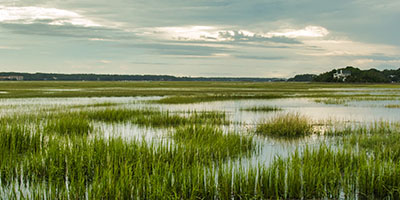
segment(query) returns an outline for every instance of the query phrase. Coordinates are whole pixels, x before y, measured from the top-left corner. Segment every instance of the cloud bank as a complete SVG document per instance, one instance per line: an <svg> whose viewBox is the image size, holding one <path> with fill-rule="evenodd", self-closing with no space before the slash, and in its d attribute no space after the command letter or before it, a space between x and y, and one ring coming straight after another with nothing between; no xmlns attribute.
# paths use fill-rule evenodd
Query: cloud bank
<svg viewBox="0 0 400 200"><path fill-rule="evenodd" d="M47 0L4 1L0 8L0 49L2 62L1 66L4 71L55 72L167 74L197 76L206 74L214 76L229 74L233 76L269 76L288 77L298 73L318 73L337 67L353 65L363 68L399 68L400 42L397 34L400 30L397 20L400 16L400 3L384 0L378 3L371 0L344 1L334 2L326 0L319 1L315 0L284 1L266 0L242 1L236 0L196 1L173 0L168 2L159 0L133 1L117 0L113 1L99 0L95 4L90 0L51 1Z"/></svg>
<svg viewBox="0 0 400 200"><path fill-rule="evenodd" d="M32 6L26 7L10 7L0 6L0 22L11 23L26 24L41 23L45 23L51 25L70 25L88 27L97 27L102 26L94 22L89 19L87 19L81 15L75 12L61 9L53 8L36 7Z"/></svg>

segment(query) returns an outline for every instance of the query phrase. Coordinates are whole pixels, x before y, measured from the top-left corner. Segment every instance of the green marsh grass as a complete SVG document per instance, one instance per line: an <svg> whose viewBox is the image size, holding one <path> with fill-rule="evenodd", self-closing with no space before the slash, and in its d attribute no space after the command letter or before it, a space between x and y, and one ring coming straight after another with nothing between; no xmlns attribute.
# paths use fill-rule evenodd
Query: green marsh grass
<svg viewBox="0 0 400 200"><path fill-rule="evenodd" d="M21 117L17 120L1 118L0 123L0 172L1 188L19 188L22 183L29 188L28 192L30 197L52 199L63 199L68 198L79 199L83 198L98 199L129 199L133 198L150 199L168 198L175 199L212 198L217 196L215 181L216 171L211 168L214 165L233 158L250 155L255 149L255 145L251 137L243 137L237 134L223 134L221 130L212 127L212 125L181 128L172 139L176 140L173 145L169 143L154 144L135 140L126 140L119 138L106 138L98 137L96 131L90 127L90 120L98 120L111 122L128 120L132 120L132 114L154 114L151 110L139 111L107 111L102 114L90 111L82 113L77 112L43 113ZM193 122L208 122L210 118L225 118L225 114L217 112L184 112L188 115L181 118L191 117ZM19 198L28 191L11 190L7 198ZM179 137L187 133L188 137ZM15 179L19 182L16 186Z"/></svg>
<svg viewBox="0 0 400 200"><path fill-rule="evenodd" d="M262 199L338 199L342 198L351 199L398 199L400 194L399 188L400 186L400 170L398 161L387 161L368 156L366 152L362 151L355 151L350 148L340 149L333 149L325 145L314 148L307 147L301 151L296 151L286 159L276 158L270 166L266 167L260 165L249 170L239 169L234 173L231 168L223 168L218 176L218 182L223 192L221 195L224 199L231 199L251 198Z"/></svg>
<svg viewBox="0 0 400 200"><path fill-rule="evenodd" d="M152 109L125 109L105 108L107 109L87 110L81 110L83 111L73 113L73 114L86 118L97 121L112 122L121 122L133 120L135 118L146 117L144 116L155 115L160 114L160 112Z"/></svg>
<svg viewBox="0 0 400 200"><path fill-rule="evenodd" d="M352 199L357 197L370 198L388 198L395 199L399 197L400 177L399 161L384 160L379 157L370 157L364 150L358 151L351 148L338 149L334 150L324 145L317 148L306 148L302 151L296 151L287 159L278 158L268 167L260 165L246 169L242 167L233 169L231 165L217 165L213 167L215 162L234 156L236 151L239 155L255 148L250 145L237 145L237 137L227 138L218 130L211 127L188 127L180 129L172 136L178 144L172 145L166 144L160 145L132 140L128 141L118 138L103 139L97 137L90 139L85 135L56 135L48 140L39 135L32 135L29 128L16 127L0 132L2 155L18 155L17 160L11 156L0 161L2 185L13 184L11 180L22 179L41 188L31 191L31 196L43 198L45 192L48 199L80 198L99 199L130 199L134 198L149 199L167 198L172 199L235 199L246 198L269 199L318 199L323 198L336 199L342 196ZM30 148L20 152L17 143ZM8 196L15 197L19 191L15 191ZM20 136L15 137L9 134L9 130Z"/></svg>
<svg viewBox="0 0 400 200"><path fill-rule="evenodd" d="M370 96L366 94L365 95L357 96L358 95L353 96L349 95L349 96L336 96L331 97L327 96L326 98L318 99L314 99L314 102L319 103L327 104L328 105L330 104L335 105L333 104L340 105L346 105L351 102L364 101L386 101L399 100L399 98L400 96L396 95L388 95L374 96Z"/></svg>
<svg viewBox="0 0 400 200"><path fill-rule="evenodd" d="M400 104L389 104L384 106L387 108L400 108Z"/></svg>
<svg viewBox="0 0 400 200"><path fill-rule="evenodd" d="M181 116L176 113L172 113L167 111L165 112L160 112L156 114L136 118L132 120L133 123L141 125L156 127L181 126L193 124L207 124L222 125L226 125L230 123L225 113L223 112L212 111L202 112L189 112L187 116Z"/></svg>
<svg viewBox="0 0 400 200"><path fill-rule="evenodd" d="M100 102L98 103L89 104L77 105L73 105L68 107L71 108L85 108L89 107L93 108L102 107L111 107L121 105L124 103L108 102Z"/></svg>
<svg viewBox="0 0 400 200"><path fill-rule="evenodd" d="M242 138L238 135L230 134L224 135L220 130L208 126L204 127L190 127L179 129L173 136L177 143L173 145L168 143L156 144L131 140L127 141L120 138L111 138L107 139L95 136L94 138L87 135L63 135L43 136L47 133L42 133L21 127L11 128L12 134L7 130L0 132L0 145L2 158L0 162L1 178L2 187L12 185L14 180L22 180L27 183L38 186L45 183L41 189L29 191L32 196L43 198L45 193L47 199L62 199L67 198L80 199L84 198L95 199L130 199L134 198L147 199L158 199L162 198L179 199L217 198L219 193L215 180L218 172L211 167L225 160L243 155L249 155L255 148L252 138ZM16 197L13 192L10 197Z"/></svg>
<svg viewBox="0 0 400 200"><path fill-rule="evenodd" d="M314 133L313 127L311 123L310 124L310 119L297 113L290 113L278 115L274 117L259 123L256 128L256 134L274 137L293 138L306 136Z"/></svg>
<svg viewBox="0 0 400 200"><path fill-rule="evenodd" d="M342 104L346 104L349 100L342 98L326 98L324 99L315 99L314 102L318 103L331 104L335 104L337 105Z"/></svg>
<svg viewBox="0 0 400 200"><path fill-rule="evenodd" d="M186 96L176 96L166 97L159 100L153 101L154 103L165 104L184 104L199 103L203 102L222 101L230 100L251 99L274 99L281 98L284 96L275 94L252 95L237 95L233 94L221 95L214 94L216 95L210 95L202 96L198 95Z"/></svg>
<svg viewBox="0 0 400 200"><path fill-rule="evenodd" d="M49 83L49 81L29 81L13 82L9 81L7 82L0 82L0 90L8 93L0 94L0 98L31 98L38 97L45 98L60 97L64 98L75 97L129 97L148 96L167 97L158 101L156 100L151 102L169 104L194 103L228 100L251 99L295 98L387 98L400 98L400 96L392 93L400 86L393 84L332 84L310 83L296 83L278 82L268 83L246 82L175 82L171 81L161 82L114 82L90 81L86 82L66 81L58 81ZM371 89L383 89L391 94L379 95L370 95ZM342 89L351 88L359 88L360 94L355 94L352 90L341 92L338 88Z"/></svg>
<svg viewBox="0 0 400 200"><path fill-rule="evenodd" d="M339 141L346 147L356 146L360 149L365 151L377 158L384 160L400 161L400 144L397 143L400 139L400 124L393 122L392 123L379 121L368 125L362 125L354 127L348 127L341 130L331 131L330 135L342 136Z"/></svg>
<svg viewBox="0 0 400 200"><path fill-rule="evenodd" d="M360 135L384 135L388 134L397 133L400 131L400 123L396 122L379 121L375 121L375 122L363 124L348 124L343 126L343 125L338 124L334 127L332 127L325 132L325 135L330 136L339 136Z"/></svg>
<svg viewBox="0 0 400 200"><path fill-rule="evenodd" d="M67 134L88 134L92 132L94 128L93 127L92 123L88 120L84 118L79 118L72 116L63 116L61 117L47 120L43 126L44 132L48 133Z"/></svg>
<svg viewBox="0 0 400 200"><path fill-rule="evenodd" d="M281 111L282 109L276 106L255 106L253 107L243 108L239 109L242 111L257 112L270 112Z"/></svg>
<svg viewBox="0 0 400 200"><path fill-rule="evenodd" d="M158 111L151 109L118 109L109 108L101 110L91 110L79 112L78 111L77 115L85 117L92 120L110 122L129 122L140 125L152 127L161 127L178 126L192 124L207 124L222 125L230 123L225 113L216 111L198 112L197 111L191 112L186 112L187 116L182 116L172 112L168 111Z"/></svg>
<svg viewBox="0 0 400 200"><path fill-rule="evenodd" d="M45 119L49 118L49 127L44 127L50 130L53 129L61 129L67 127L79 129L79 125L83 129L86 124L90 125L92 121L96 121L109 123L122 122L127 122L143 126L154 127L173 127L194 124L203 124L226 125L231 124L225 112L215 111L180 111L174 112L168 111L161 111L149 108L134 109L122 108L105 108L103 109L82 109L78 111L69 110L65 111L53 112L48 113L46 112L39 113L39 115L33 115L29 116L30 119L44 118ZM5 118L0 120L6 121L4 120L10 121L14 120L14 118ZM22 120L26 119L28 116L24 116Z"/></svg>
<svg viewBox="0 0 400 200"><path fill-rule="evenodd" d="M265 163L242 165L242 159L259 152L253 136L240 133L227 133L222 131L220 125L230 125L226 112L208 112L194 111L174 112L143 108L138 109L117 108L110 104L73 108L67 106L60 109L37 109L35 113L6 115L0 118L0 194L0 198L9 199L25 198L30 199L336 199L340 198L357 199L400 199L400 147L397 143L400 139L399 126L391 123L381 122L366 126L351 125L327 131L326 135L339 140L336 146L305 147L291 154L286 158L277 158L267 167ZM1 82L0 89L11 91L0 98L18 97L66 97L89 96L163 96L168 95L171 99L163 103L196 103L204 101L212 101L254 98L297 97L333 98L351 97L353 94L335 94L335 88L342 87L380 88L384 87L399 88L397 85L300 84L280 83L254 83L206 82L202 83L180 82L134 82L130 83L108 82L92 82L88 83L68 82L57 82L49 86L48 82ZM171 132L167 140L152 142L133 138L125 139L118 137L103 138L101 130L93 128L93 122L114 123L126 122L146 126L165 128L173 126L175 131ZM258 125L257 134L288 138L300 137L313 133L311 120L299 114L279 115ZM82 88L83 90L72 92L65 91L45 94L39 89L48 87L57 89ZM364 93L355 98L374 98ZM323 92L309 89L328 88ZM137 87L141 90L130 90Z"/></svg>
<svg viewBox="0 0 400 200"><path fill-rule="evenodd" d="M251 149L255 149L256 145L254 141L252 136L244 136L237 133L225 133L221 130L210 125L202 126L197 125L197 126L191 125L177 128L171 137L179 144L183 144L188 147L192 148L198 151L198 149L202 149L200 152L207 154L203 156L210 156L214 160L229 158L231 159L243 154L244 153L252 153Z"/></svg>

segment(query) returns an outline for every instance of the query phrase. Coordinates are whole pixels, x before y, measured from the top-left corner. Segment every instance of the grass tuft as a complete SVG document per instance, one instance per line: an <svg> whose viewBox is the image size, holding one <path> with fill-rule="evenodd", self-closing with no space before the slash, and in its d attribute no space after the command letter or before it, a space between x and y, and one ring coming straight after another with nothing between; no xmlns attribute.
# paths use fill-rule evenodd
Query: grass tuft
<svg viewBox="0 0 400 200"><path fill-rule="evenodd" d="M47 133L68 134L88 134L92 132L93 130L93 126L89 120L82 118L77 118L73 116L66 116L58 118L52 119L47 120L44 126L43 127L44 132Z"/></svg>
<svg viewBox="0 0 400 200"><path fill-rule="evenodd" d="M188 125L190 126L181 127L176 130L172 137L179 144L184 144L188 148L190 148L198 152L204 153L204 155L200 155L206 157L210 156L214 160L230 158L234 158L239 156L243 154L250 153L254 150L255 144L251 136L243 136L236 133L223 133L223 131L218 128L213 127L209 125L203 126L198 126Z"/></svg>
<svg viewBox="0 0 400 200"><path fill-rule="evenodd" d="M270 119L263 122L258 125L256 129L256 133L260 135L265 135L273 137L283 137L292 138L306 136L314 133L313 128L309 121L310 119L297 113L293 114L289 113L287 114L282 114Z"/></svg>

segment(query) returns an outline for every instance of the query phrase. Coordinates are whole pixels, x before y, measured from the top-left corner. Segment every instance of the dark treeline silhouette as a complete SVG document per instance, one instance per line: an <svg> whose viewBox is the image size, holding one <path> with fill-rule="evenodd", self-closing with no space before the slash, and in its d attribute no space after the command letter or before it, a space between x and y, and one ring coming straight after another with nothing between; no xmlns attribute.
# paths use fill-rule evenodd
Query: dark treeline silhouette
<svg viewBox="0 0 400 200"><path fill-rule="evenodd" d="M301 74L299 75L294 75L296 76L287 80L287 81L292 82L310 82L318 75L312 74Z"/></svg>
<svg viewBox="0 0 400 200"><path fill-rule="evenodd" d="M385 70L381 71L376 69L363 70L350 66L345 68L335 69L331 71L323 73L313 78L313 81L318 82L338 82L359 83L400 83L400 68L396 70Z"/></svg>
<svg viewBox="0 0 400 200"><path fill-rule="evenodd" d="M167 75L127 75L105 74L69 74L47 73L30 73L8 72L0 72L0 80L13 80L36 81L239 81L262 82L281 81L285 81L285 79L275 78L268 78L234 77L179 77Z"/></svg>
<svg viewBox="0 0 400 200"><path fill-rule="evenodd" d="M328 72L322 73L318 75L312 74L304 74L296 75L295 77L288 79L288 81L295 82L335 82L358 83L400 83L400 68L396 70L385 70L381 71L376 69L363 70L350 66L343 68L335 69Z"/></svg>

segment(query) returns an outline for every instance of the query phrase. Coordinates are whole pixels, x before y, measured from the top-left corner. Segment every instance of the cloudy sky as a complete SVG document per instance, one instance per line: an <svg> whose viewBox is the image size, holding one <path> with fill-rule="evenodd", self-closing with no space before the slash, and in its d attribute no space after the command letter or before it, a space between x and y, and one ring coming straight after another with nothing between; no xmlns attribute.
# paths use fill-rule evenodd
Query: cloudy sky
<svg viewBox="0 0 400 200"><path fill-rule="evenodd" d="M395 69L400 68L400 1L394 0L335 0L152 0L0 0L0 71L79 73L146 74L166 74L182 76L289 77L299 73L320 73L334 68L352 65L360 68Z"/></svg>

